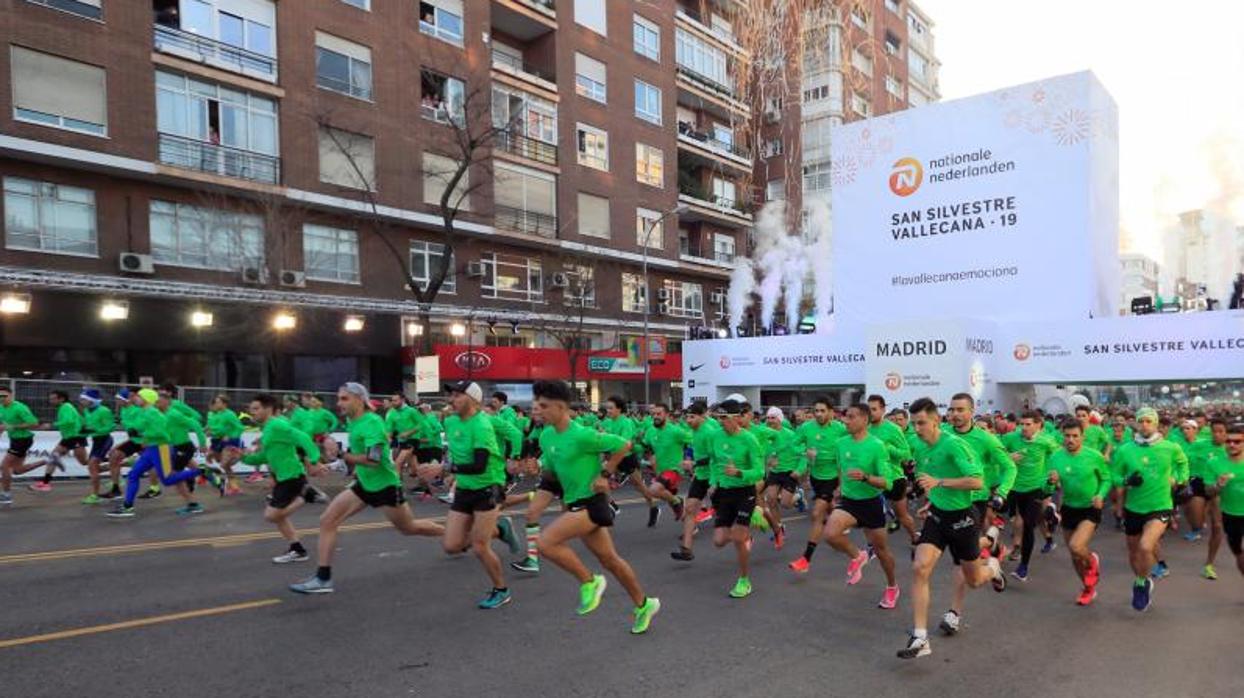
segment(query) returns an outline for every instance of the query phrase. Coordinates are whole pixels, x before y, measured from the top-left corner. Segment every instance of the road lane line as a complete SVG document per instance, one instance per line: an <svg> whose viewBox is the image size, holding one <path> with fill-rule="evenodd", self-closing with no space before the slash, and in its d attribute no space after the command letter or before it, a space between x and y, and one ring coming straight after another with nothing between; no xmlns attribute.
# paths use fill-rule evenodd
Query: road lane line
<svg viewBox="0 0 1244 698"><path fill-rule="evenodd" d="M281 603L281 599L272 598L236 604L143 618L102 625L92 626L5 640L0 640L0 649L60 640L151 625L229 613L265 607Z"/></svg>

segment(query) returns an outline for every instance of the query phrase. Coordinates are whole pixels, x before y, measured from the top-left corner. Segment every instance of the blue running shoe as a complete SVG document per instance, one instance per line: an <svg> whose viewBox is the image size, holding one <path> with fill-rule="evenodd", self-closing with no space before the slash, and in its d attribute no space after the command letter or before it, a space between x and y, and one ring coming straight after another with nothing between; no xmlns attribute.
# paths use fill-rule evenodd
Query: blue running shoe
<svg viewBox="0 0 1244 698"><path fill-rule="evenodd" d="M512 599L510 591L507 589L502 590L493 588L487 596L478 603L478 608L483 609L494 609L509 603Z"/></svg>
<svg viewBox="0 0 1244 698"><path fill-rule="evenodd" d="M1159 561L1151 571L1150 578L1154 580L1162 579L1170 575L1168 567L1164 561Z"/></svg>
<svg viewBox="0 0 1244 698"><path fill-rule="evenodd" d="M1132 605L1135 610L1139 612L1144 612L1150 607L1152 599L1152 592L1154 588L1154 582L1150 579L1146 579L1140 584L1134 584L1132 596Z"/></svg>

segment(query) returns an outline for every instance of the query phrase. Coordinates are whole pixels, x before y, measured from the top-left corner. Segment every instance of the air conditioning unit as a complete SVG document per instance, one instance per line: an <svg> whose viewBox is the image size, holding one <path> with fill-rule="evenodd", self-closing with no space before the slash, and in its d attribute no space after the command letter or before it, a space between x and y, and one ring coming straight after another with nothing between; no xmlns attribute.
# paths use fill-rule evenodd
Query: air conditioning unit
<svg viewBox="0 0 1244 698"><path fill-rule="evenodd" d="M149 275L154 274L154 265L152 255L141 254L130 252L122 252L119 257L119 268L121 272L133 274L142 274Z"/></svg>
<svg viewBox="0 0 1244 698"><path fill-rule="evenodd" d="M713 291L710 295L710 302L713 304L719 304L723 303L725 299L725 293L719 290L717 291Z"/></svg>
<svg viewBox="0 0 1244 698"><path fill-rule="evenodd" d="M306 285L306 277L305 272L297 270L281 270L279 279L281 286L295 288L304 288Z"/></svg>
<svg viewBox="0 0 1244 698"><path fill-rule="evenodd" d="M657 313L661 315L666 315L669 313L670 307L669 303L665 302L660 302L657 306Z"/></svg>
<svg viewBox="0 0 1244 698"><path fill-rule="evenodd" d="M267 283L267 270L263 267L243 267L241 270L242 283L257 285Z"/></svg>
<svg viewBox="0 0 1244 698"><path fill-rule="evenodd" d="M668 289L663 287L657 290L656 296L658 301L665 301L669 300L670 293Z"/></svg>
<svg viewBox="0 0 1244 698"><path fill-rule="evenodd" d="M563 272L555 272L549 275L548 286L553 289L563 289L568 288L570 281L568 275Z"/></svg>
<svg viewBox="0 0 1244 698"><path fill-rule="evenodd" d="M486 272L484 263L479 261L472 262L469 262L466 266L466 276L473 278L480 278L484 277Z"/></svg>
<svg viewBox="0 0 1244 698"><path fill-rule="evenodd" d="M781 117L779 112L775 110L766 110L764 113L764 122L768 124L774 124L779 122Z"/></svg>

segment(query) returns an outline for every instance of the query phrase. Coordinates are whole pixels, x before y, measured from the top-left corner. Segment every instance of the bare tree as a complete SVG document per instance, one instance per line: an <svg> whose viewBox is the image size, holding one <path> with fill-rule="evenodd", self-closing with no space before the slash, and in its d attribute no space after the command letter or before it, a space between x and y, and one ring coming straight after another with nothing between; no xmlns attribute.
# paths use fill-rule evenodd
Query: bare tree
<svg viewBox="0 0 1244 698"><path fill-rule="evenodd" d="M600 307L602 290L598 283L598 271L604 267L599 261L564 254L556 260L559 268L550 274L550 279L556 279L558 288L554 291L551 283L548 288L561 297L548 299L547 318L535 323L541 331L554 339L565 354L570 383L578 399L584 398L578 392L577 383L580 360L590 358L601 349L592 347L593 332L588 329L587 321L593 311Z"/></svg>

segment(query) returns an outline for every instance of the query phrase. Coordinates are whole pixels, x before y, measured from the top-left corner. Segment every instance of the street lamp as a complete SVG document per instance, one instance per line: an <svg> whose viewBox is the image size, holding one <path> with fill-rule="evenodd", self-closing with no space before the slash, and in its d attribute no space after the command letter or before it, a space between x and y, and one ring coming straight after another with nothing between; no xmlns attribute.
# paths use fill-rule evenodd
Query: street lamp
<svg viewBox="0 0 1244 698"><path fill-rule="evenodd" d="M648 250L651 235L658 225L662 223L666 218L684 213L688 208L687 204L680 203L672 209L665 212L659 217L646 222L644 236L642 242L642 270L644 299L643 308L643 340L641 356L643 361L644 387L644 401L645 407L651 404L650 393L650 364L649 355L650 347L649 326L650 300L648 270Z"/></svg>

